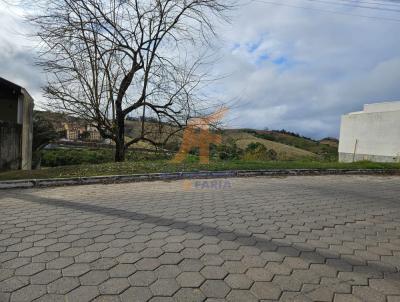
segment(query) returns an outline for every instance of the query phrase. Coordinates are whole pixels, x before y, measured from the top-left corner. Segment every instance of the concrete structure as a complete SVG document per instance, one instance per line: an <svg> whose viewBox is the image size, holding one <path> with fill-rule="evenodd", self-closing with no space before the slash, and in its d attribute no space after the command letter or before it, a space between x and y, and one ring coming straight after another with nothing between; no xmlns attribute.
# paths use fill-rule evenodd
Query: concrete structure
<svg viewBox="0 0 400 302"><path fill-rule="evenodd" d="M1 78L0 79L0 165L0 170L13 169L22 169L27 170L31 169L32 161L33 120L33 111L34 103L33 99L25 89L20 86Z"/></svg>
<svg viewBox="0 0 400 302"><path fill-rule="evenodd" d="M363 111L350 113L342 116L339 147L339 162L349 162L365 160L380 162L400 162L400 102L382 102L384 103L366 104Z"/></svg>

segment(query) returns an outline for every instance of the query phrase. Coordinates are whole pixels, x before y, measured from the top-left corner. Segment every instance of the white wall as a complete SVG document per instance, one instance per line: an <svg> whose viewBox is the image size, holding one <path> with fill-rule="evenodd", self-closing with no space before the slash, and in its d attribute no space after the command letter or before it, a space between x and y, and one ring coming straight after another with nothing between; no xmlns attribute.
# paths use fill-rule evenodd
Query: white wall
<svg viewBox="0 0 400 302"><path fill-rule="evenodd" d="M382 157L390 157L394 161L400 160L400 110L396 111L392 111L398 105L396 104L386 107L390 111L378 112L358 112L342 116L340 135L339 154L353 154L357 140L356 155L371 155L371 158L357 156L357 160L364 159L372 159L379 161L377 158ZM382 159L382 161L390 161L390 158ZM386 109L381 107L381 110ZM343 161L350 161L348 160L340 160ZM400 102L394 102L400 104Z"/></svg>
<svg viewBox="0 0 400 302"><path fill-rule="evenodd" d="M364 107L364 112L379 112L396 111L400 110L400 101L396 101L398 102L386 102L370 104L365 104Z"/></svg>

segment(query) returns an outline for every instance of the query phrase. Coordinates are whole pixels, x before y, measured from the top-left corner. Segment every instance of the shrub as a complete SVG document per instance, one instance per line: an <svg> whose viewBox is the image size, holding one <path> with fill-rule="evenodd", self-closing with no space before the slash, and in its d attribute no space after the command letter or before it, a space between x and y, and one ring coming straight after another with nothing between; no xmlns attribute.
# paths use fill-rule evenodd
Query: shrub
<svg viewBox="0 0 400 302"><path fill-rule="evenodd" d="M87 164L93 164L104 163L108 162L113 161L113 151L110 149L99 149L95 150L87 149L56 149L52 150L46 150L43 152L42 161L43 166L53 167L58 166L72 165Z"/></svg>
<svg viewBox="0 0 400 302"><path fill-rule="evenodd" d="M258 142L254 143L250 143L246 148L245 153L243 157L243 159L248 160L276 160L278 155L276 151L272 149L268 149L262 144Z"/></svg>
<svg viewBox="0 0 400 302"><path fill-rule="evenodd" d="M83 148L81 149L77 149L59 148L61 149L43 150L42 163L43 166L51 167L72 165L91 164L97 164L110 162L114 162L114 150L110 148L88 149ZM126 153L126 161L142 161L149 160L170 159L172 155L161 152L141 152L133 150L128 150Z"/></svg>
<svg viewBox="0 0 400 302"><path fill-rule="evenodd" d="M239 149L235 142L232 139L225 144L215 145L211 145L211 155L215 158L217 158L221 160L233 160L240 159L243 153L241 149Z"/></svg>

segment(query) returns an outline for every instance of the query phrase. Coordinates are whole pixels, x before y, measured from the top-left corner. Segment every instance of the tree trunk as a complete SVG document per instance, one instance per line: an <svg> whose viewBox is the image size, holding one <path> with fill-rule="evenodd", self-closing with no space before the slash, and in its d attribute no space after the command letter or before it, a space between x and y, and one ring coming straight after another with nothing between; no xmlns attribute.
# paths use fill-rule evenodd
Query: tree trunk
<svg viewBox="0 0 400 302"><path fill-rule="evenodd" d="M115 162L121 162L125 161L125 123L124 116L121 114L117 114L117 136L116 143L115 158Z"/></svg>

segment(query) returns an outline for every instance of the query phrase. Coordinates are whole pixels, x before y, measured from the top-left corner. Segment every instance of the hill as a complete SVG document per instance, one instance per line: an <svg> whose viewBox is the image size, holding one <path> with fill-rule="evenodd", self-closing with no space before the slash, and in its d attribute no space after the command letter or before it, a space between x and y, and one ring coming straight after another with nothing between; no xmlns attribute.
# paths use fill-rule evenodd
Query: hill
<svg viewBox="0 0 400 302"><path fill-rule="evenodd" d="M305 137L298 134L283 130L254 130L245 129L242 130L253 135L258 138L261 138L270 141L276 142L308 151L316 155L321 159L328 160L337 160L337 155L338 141L333 138L326 138L320 141L314 140L310 138Z"/></svg>
<svg viewBox="0 0 400 302"><path fill-rule="evenodd" d="M268 149L272 149L277 152L279 160L289 160L311 158L317 158L316 154L299 148L278 142L262 138L255 135L242 130L228 130L223 132L223 142L226 143L230 140L234 141L240 149L245 150L247 146L251 143L260 143L264 145Z"/></svg>
<svg viewBox="0 0 400 302"><path fill-rule="evenodd" d="M273 149L277 154L278 160L297 160L302 159L337 160L338 139L328 137L319 141L291 132L283 130L267 130L245 129L226 129L221 131L224 145L233 142L242 150L245 150L250 143L261 143L269 150ZM145 131L150 138L157 142L162 143L169 135L170 137L167 143L163 148L173 151L178 151L182 140L182 132L176 127L166 124L159 124L149 120L145 125ZM61 113L49 112L40 112L48 117L55 125L58 129L60 123L65 121L75 123L84 123L84 121ZM141 129L141 122L138 120L126 120L126 134L127 140L139 136ZM148 142L138 142L131 147L137 148L154 149L154 146Z"/></svg>

